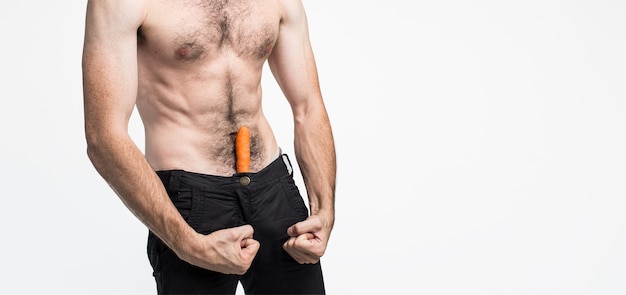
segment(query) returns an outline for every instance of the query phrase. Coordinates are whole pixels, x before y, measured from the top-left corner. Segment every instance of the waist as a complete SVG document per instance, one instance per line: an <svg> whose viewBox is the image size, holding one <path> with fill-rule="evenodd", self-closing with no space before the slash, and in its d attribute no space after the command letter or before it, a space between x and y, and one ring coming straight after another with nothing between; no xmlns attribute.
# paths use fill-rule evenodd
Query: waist
<svg viewBox="0 0 626 295"><path fill-rule="evenodd" d="M206 136L201 133L185 130L181 132L155 133L146 132L146 147L145 154L146 158L154 170L181 170L216 176L231 176L236 172L235 133L227 133L222 136ZM254 132L250 147L250 172L258 172L279 156L280 150L271 132Z"/></svg>
<svg viewBox="0 0 626 295"><path fill-rule="evenodd" d="M155 171L168 190L176 190L182 187L191 187L222 188L224 189L230 186L246 186L252 188L260 186L269 185L279 180L283 177L292 175L293 169L289 157L285 154L280 154L270 163L258 172L246 173L235 173L229 176L214 175L188 171L180 169L166 170Z"/></svg>

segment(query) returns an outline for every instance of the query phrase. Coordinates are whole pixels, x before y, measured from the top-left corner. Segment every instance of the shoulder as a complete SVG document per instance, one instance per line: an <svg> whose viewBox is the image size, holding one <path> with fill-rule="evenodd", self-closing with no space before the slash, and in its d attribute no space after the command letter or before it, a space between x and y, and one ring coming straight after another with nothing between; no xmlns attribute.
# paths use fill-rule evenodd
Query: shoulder
<svg viewBox="0 0 626 295"><path fill-rule="evenodd" d="M292 21L299 20L305 18L305 13L304 6L301 0L277 0L279 4L280 9L283 22L284 21Z"/></svg>
<svg viewBox="0 0 626 295"><path fill-rule="evenodd" d="M148 7L150 0L88 0L87 7L87 27L100 26L112 29L124 27L140 27L146 17Z"/></svg>

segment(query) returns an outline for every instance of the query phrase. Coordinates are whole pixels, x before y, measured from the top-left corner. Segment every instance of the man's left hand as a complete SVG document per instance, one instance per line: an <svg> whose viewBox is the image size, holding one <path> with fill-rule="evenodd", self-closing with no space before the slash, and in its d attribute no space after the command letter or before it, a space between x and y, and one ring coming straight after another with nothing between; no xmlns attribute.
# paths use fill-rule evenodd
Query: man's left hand
<svg viewBox="0 0 626 295"><path fill-rule="evenodd" d="M283 245L284 250L300 264L314 264L318 262L325 252L332 227L332 222L330 222L317 215L311 215L309 218L288 228L287 232L290 237Z"/></svg>

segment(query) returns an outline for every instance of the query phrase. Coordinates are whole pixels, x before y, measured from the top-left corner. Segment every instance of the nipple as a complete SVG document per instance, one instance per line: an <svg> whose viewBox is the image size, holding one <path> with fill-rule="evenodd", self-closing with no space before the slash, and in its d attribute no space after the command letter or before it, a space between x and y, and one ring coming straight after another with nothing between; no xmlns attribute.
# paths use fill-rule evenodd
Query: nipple
<svg viewBox="0 0 626 295"><path fill-rule="evenodd" d="M269 55L270 54L272 50L272 46L268 44L268 45L265 46L265 56Z"/></svg>
<svg viewBox="0 0 626 295"><path fill-rule="evenodd" d="M177 48L176 53L177 57L184 59L185 58L189 55L190 51L191 51L189 47L182 47L178 49Z"/></svg>
<svg viewBox="0 0 626 295"><path fill-rule="evenodd" d="M204 51L204 47L198 44L194 41L195 42L187 42L181 45L176 49L174 53L176 59L183 60L194 60L199 58L203 55Z"/></svg>

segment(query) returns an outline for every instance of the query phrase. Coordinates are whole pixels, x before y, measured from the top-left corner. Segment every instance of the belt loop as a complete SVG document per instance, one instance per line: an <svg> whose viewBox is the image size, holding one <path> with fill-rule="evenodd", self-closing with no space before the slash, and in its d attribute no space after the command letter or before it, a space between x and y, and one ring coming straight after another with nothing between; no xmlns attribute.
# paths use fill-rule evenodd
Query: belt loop
<svg viewBox="0 0 626 295"><path fill-rule="evenodd" d="M282 154L282 158L285 165L287 169L289 175L292 175L293 169L287 154Z"/></svg>

